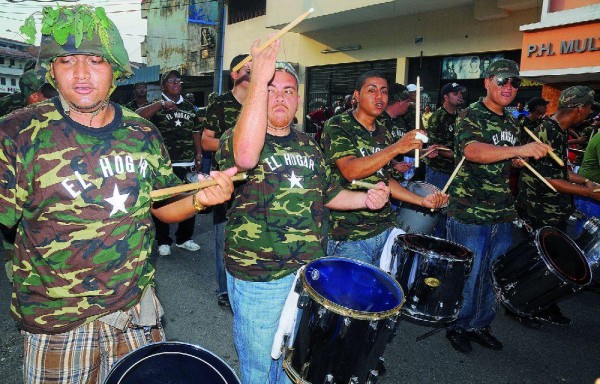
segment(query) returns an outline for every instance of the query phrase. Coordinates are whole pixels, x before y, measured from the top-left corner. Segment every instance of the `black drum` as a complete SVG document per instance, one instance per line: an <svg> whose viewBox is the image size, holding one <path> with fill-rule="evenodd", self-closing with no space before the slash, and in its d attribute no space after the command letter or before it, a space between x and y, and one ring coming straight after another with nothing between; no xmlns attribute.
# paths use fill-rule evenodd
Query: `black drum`
<svg viewBox="0 0 600 384"><path fill-rule="evenodd" d="M291 380L296 383L360 383L375 382L379 376L384 349L395 328L397 317L403 302L403 296L401 288L387 273L371 265L349 259L334 257L325 257L309 263L299 277L299 281L302 285L298 305L302 310L295 339L292 347L286 351L283 366Z"/></svg>
<svg viewBox="0 0 600 384"><path fill-rule="evenodd" d="M398 260L397 279L406 295L406 302L402 309L402 314L417 323L425 325L432 325L443 324L455 321L462 306L462 292L472 265L473 253L464 246L445 240L425 235L411 234L404 234L397 237L391 252Z"/></svg>
<svg viewBox="0 0 600 384"><path fill-rule="evenodd" d="M575 243L580 247L588 261L592 274L592 278L595 282L600 283L600 218L594 217L585 222L581 234L575 239Z"/></svg>
<svg viewBox="0 0 600 384"><path fill-rule="evenodd" d="M527 316L535 314L547 308L562 298L579 290L590 282L591 278L590 268L584 255L575 243L566 235L557 229L550 227L543 227L535 232L533 240L523 242L495 261L492 267L492 275L495 288L504 304L513 311L521 315Z"/></svg>
<svg viewBox="0 0 600 384"><path fill-rule="evenodd" d="M109 372L103 384L194 384L199 383L222 384L235 384L240 382L232 369L222 360L212 353L198 346L179 342L158 342L141 347L131 352L116 362Z"/></svg>

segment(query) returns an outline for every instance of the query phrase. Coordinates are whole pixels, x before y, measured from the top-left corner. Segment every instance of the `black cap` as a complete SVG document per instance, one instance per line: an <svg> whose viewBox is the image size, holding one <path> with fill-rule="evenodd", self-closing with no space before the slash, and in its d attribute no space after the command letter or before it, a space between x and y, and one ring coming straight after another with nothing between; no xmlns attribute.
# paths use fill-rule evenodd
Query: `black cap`
<svg viewBox="0 0 600 384"><path fill-rule="evenodd" d="M545 106L549 104L549 102L544 99L540 97L534 97L528 101L527 104L527 108L529 112L531 112L535 110L538 106Z"/></svg>
<svg viewBox="0 0 600 384"><path fill-rule="evenodd" d="M388 102L389 104L401 101L410 99L410 95L407 87L398 83L394 83L389 85L388 92Z"/></svg>
<svg viewBox="0 0 600 384"><path fill-rule="evenodd" d="M162 75L161 81L161 85L164 85L165 82L171 75L175 75L177 78L181 78L181 75L179 71L176 70L172 70Z"/></svg>
<svg viewBox="0 0 600 384"><path fill-rule="evenodd" d="M249 56L249 54L239 54L233 58L230 64L230 71L241 62Z"/></svg>
<svg viewBox="0 0 600 384"><path fill-rule="evenodd" d="M448 83L443 86L441 90L441 92L442 96L443 96L451 92L465 92L466 88L455 82L451 82L453 83Z"/></svg>

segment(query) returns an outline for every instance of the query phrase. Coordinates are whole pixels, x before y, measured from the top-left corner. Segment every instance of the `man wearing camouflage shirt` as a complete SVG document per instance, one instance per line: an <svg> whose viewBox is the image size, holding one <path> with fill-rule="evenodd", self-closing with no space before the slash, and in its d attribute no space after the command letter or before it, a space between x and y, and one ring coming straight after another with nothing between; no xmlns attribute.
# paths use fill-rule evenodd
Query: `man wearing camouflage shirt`
<svg viewBox="0 0 600 384"><path fill-rule="evenodd" d="M294 280L296 271L305 264L324 255L323 248L322 223L324 206L334 209L380 209L389 198L389 189L382 183L366 193L343 190L333 179L315 140L291 127L299 102L297 73L288 62L275 62L280 42L277 40L262 52L258 52L259 42L255 42L252 48L252 75L246 100L235 129L226 132L221 139L221 149L217 156L221 167L234 164L248 173L248 180L236 188L233 205L228 214L225 248L229 294L234 315L234 338L239 358L242 383L290 383L281 367L283 358L271 359L271 349L283 307Z"/></svg>
<svg viewBox="0 0 600 384"><path fill-rule="evenodd" d="M234 127L241 111L247 92L250 79L250 61L235 72L231 70L247 57L246 53L234 57L230 64L230 75L234 85L232 90L218 96L208 104L206 111L206 119L204 129L202 133L202 149L214 154L219 149L219 140L225 131ZM224 307L230 306L227 290L227 281L225 271L223 248L225 229L227 220L226 216L228 203L213 207L213 217L215 248L215 265L217 285L217 305ZM217 169L216 161L213 165Z"/></svg>
<svg viewBox="0 0 600 384"><path fill-rule="evenodd" d="M172 70L162 76L161 80L162 98L135 111L141 116L151 121L159 130L163 138L173 164L173 169L176 175L182 180L186 180L187 173L191 170L190 163L194 163L194 168L199 170L201 166L201 149L196 147L193 136L200 133L200 121L196 113L195 106L182 97L182 85L180 72ZM196 251L200 249L199 245L192 240L195 224L195 215L179 223L175 235L175 246L188 251ZM156 238L159 254L163 256L171 255L171 245L173 241L170 236L169 224L155 218Z"/></svg>
<svg viewBox="0 0 600 384"><path fill-rule="evenodd" d="M458 114L458 109L463 105L463 93L467 89L456 82L446 84L442 87L441 92L443 103L441 107L433 113L429 120L429 127L427 130L431 146L436 144L441 148L448 149L448 151L438 151L436 157L431 157L426 159L426 168L425 181L441 189L445 186L454 168L454 130L456 121ZM433 236L446 239L446 215L441 216L434 230Z"/></svg>
<svg viewBox="0 0 600 384"><path fill-rule="evenodd" d="M133 89L133 99L128 103L123 106L130 109L135 112L137 109L141 108L150 104L149 100L147 98L148 89L146 83L141 82L134 84Z"/></svg>
<svg viewBox="0 0 600 384"><path fill-rule="evenodd" d="M17 132L12 138L0 131L0 224L10 227L17 225L14 262L14 278L11 311L24 335L24 383L102 383L112 364L137 347L165 338L160 323L160 306L152 290L154 270L149 260L153 238L151 213L168 222L183 220L204 207L220 203L230 197L233 187L230 177L236 170L212 175L219 184L192 195L175 197L160 204L152 203L149 196L152 189L177 185L181 182L172 172L168 154L157 129L145 120L108 100L117 80L132 76L127 53L117 29L101 8L78 5L73 7L43 7L42 23L45 29L41 41L38 65L47 69L46 80L59 91L59 97L26 108L0 119L0 125ZM54 28L70 31L59 44ZM25 24L34 24L32 16ZM35 28L30 37L35 38Z"/></svg>
<svg viewBox="0 0 600 384"><path fill-rule="evenodd" d="M456 322L447 327L447 337L455 349L463 353L472 352L471 340L488 348L499 350L504 346L490 332L490 326L495 316L494 305L495 297L492 285L490 268L494 260L509 249L512 236L512 222L516 217L513 198L509 186L509 176L512 159L519 157L532 157L539 159L547 154L548 145L534 142L519 147L517 121L505 108L515 99L521 81L517 64L513 61L501 59L490 65L487 77L484 81L487 96L481 101L475 102L462 112L456 126L454 151L456 164L464 156L466 160L450 187L451 200L448 209L447 232L448 240L464 245L474 253L472 268L463 290L463 304Z"/></svg>
<svg viewBox="0 0 600 384"><path fill-rule="evenodd" d="M378 71L369 71L364 73L357 79L354 96L358 101L358 107L353 111L334 116L326 123L322 143L325 158L337 181L344 187L349 187L354 179L372 183L384 182L389 184L393 198L429 208L438 208L447 202L448 196L437 193L422 197L401 186L397 181L391 163L392 159L422 146L422 141L416 138L417 132L424 135L424 131L409 131L400 140L395 141L385 125L378 119L384 111L388 102L388 82ZM381 210L374 212L368 210L340 211L331 211L328 248L327 252L328 256L342 256L356 259L378 266L381 253L388 236L395 224L395 215L390 204L386 204Z"/></svg>

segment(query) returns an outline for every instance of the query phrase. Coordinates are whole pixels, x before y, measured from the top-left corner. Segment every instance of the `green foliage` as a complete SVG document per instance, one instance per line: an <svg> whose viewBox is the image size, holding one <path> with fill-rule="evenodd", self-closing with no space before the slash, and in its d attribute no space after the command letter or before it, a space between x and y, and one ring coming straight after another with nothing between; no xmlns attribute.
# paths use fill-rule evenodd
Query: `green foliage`
<svg viewBox="0 0 600 384"><path fill-rule="evenodd" d="M27 43L32 44L34 43L35 39L36 32L35 21L32 14L32 16L30 16L26 19L24 24L20 27L20 32L27 36Z"/></svg>

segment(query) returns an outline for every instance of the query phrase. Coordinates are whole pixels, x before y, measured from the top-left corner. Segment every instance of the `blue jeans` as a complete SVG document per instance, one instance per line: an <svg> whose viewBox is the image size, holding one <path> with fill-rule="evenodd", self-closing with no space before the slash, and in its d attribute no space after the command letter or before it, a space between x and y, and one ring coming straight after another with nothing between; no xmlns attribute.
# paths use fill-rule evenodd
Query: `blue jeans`
<svg viewBox="0 0 600 384"><path fill-rule="evenodd" d="M579 236L583 228L583 226L587 220L593 217L600 217L600 203L589 198L585 198L580 196L575 196L575 208L585 215L585 218L577 220L575 227L575 237Z"/></svg>
<svg viewBox="0 0 600 384"><path fill-rule="evenodd" d="M425 182L433 185L442 190L449 179L450 175L443 172L438 171L428 166L427 165L426 170ZM434 229L433 236L440 238L445 239L447 235L446 226L447 215L440 210L438 212L439 220Z"/></svg>
<svg viewBox="0 0 600 384"><path fill-rule="evenodd" d="M260 384L291 383L286 374L282 369L283 355L277 360L271 359L271 351L273 340L279 324L280 315L295 278L294 273L279 279L267 282L254 282L237 279L227 272L227 282L230 301L234 316L234 339L240 364L241 380L243 384Z"/></svg>
<svg viewBox="0 0 600 384"><path fill-rule="evenodd" d="M511 245L512 235L512 223L504 223L488 225L476 225L462 223L449 216L447 223L448 240L458 243L466 247L474 253L474 257L471 270L463 289L463 304L458 316L457 322L447 328L480 329L489 326L495 317L495 296L493 288L491 273L491 265L498 257L506 253Z"/></svg>
<svg viewBox="0 0 600 384"><path fill-rule="evenodd" d="M227 292L227 281L225 272L224 251L224 243L226 222L224 222L215 224L214 228L215 232L215 262L216 274L217 282L218 286L215 292L218 295L220 295Z"/></svg>
<svg viewBox="0 0 600 384"><path fill-rule="evenodd" d="M345 257L365 262L379 267L379 264L382 250L391 231L391 227L380 234L367 239L352 241L344 241L328 240L327 255L332 256Z"/></svg>

